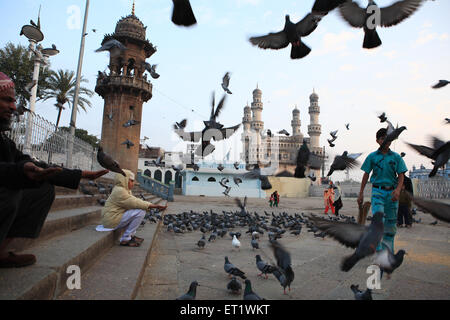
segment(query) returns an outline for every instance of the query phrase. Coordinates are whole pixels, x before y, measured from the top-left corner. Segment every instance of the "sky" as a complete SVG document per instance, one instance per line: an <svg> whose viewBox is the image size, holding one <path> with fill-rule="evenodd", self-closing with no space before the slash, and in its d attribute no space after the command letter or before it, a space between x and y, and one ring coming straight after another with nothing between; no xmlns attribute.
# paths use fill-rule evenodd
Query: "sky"
<svg viewBox="0 0 450 320"><path fill-rule="evenodd" d="M274 132L283 129L293 132L290 123L295 104L300 109L302 135L307 136L309 97L313 90L319 95L320 116L319 121L322 126L321 145L325 146L330 159L343 152L356 153L362 152L361 161L379 146L375 142L375 131L384 126L377 117L383 111L393 124L405 125L407 129L390 148L398 152L406 152L405 161L408 168L422 164L431 169L430 161L406 146L404 142L428 145L430 134L448 141L450 125L444 125L444 119L450 116L450 86L437 90L430 87L440 79L448 79L450 74L450 22L446 13L450 12L450 1L425 1L421 8L410 17L392 28L377 28L383 44L379 48L368 50L362 48L363 30L350 27L335 10L324 17L315 31L303 40L313 51L301 60L290 60L290 48L279 50L263 50L251 45L249 37L282 30L286 13L296 23L311 10L313 0L289 1L257 0L190 0L198 23L190 28L176 26L171 22L172 0L136 0L135 14L147 27L147 38L158 50L147 62L158 65L159 79L151 79L153 86L153 98L143 105L141 138L148 137L147 145L161 147L167 151L186 151L186 146L172 131L173 122L188 118L187 130L202 130L202 121L209 117L211 94L214 90L217 102L224 93L220 85L225 71L231 74L230 89L233 93L229 95L219 121L226 126L232 126L242 121L244 106L252 101L252 91L258 86L262 91L263 112L262 117L266 127ZM42 45L49 48L54 43L61 53L50 58L52 70L65 69L76 71L77 66L86 0L17 0L13 1L0 1L0 12L9 12L1 20L0 48L10 42L27 46L29 41L19 34L22 26L36 19L41 4L41 29L45 36ZM106 69L109 59L108 52L95 53L105 34L113 33L118 20L131 13L132 0L90 0L82 74L89 82L84 85L94 91L97 73ZM87 113L79 111L76 126L100 138L104 102L96 93L91 100L92 106ZM241 152L240 129L231 139L217 144L217 150L211 157L218 161L231 149L230 160L237 160ZM36 112L52 122L56 122L57 111L52 100L36 103ZM335 148L328 147L329 131L339 130ZM61 125L69 126L71 111L66 109L61 116ZM350 172L350 177L360 180L363 171L357 169ZM391 5L392 0L377 0L379 6ZM342 180L345 174L338 172L333 174L334 179ZM345 129L345 123L350 123L350 131Z"/></svg>

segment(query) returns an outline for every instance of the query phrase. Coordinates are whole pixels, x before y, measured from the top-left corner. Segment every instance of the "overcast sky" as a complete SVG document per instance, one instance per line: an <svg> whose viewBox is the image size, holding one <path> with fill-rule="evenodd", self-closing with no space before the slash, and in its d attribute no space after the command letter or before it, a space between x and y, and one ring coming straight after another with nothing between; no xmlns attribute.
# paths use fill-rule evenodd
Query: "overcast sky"
<svg viewBox="0 0 450 320"><path fill-rule="evenodd" d="M147 62L158 65L157 70L161 77L153 81L153 98L144 104L141 137L149 136L148 145L161 147L168 151L185 150L184 146L171 130L172 123L188 118L187 130L201 130L201 121L209 116L211 91L216 91L216 102L223 94L220 84L225 71L231 72L230 95L219 119L225 126L232 126L242 121L244 105L252 100L252 92L258 84L263 93L264 110L262 116L266 127L276 131L284 128L291 132L290 122L295 104L300 109L301 131L307 137L309 96L314 88L319 97L321 112L319 118L322 126L321 145L326 145L331 158L345 150L350 153L363 152L362 160L377 147L374 134L381 127L377 115L384 111L393 124L405 125L407 129L392 147L397 152L406 152L405 161L409 170L415 164L431 167L430 161L408 148L402 141L428 145L427 136L433 134L445 140L449 139L450 125L444 126L444 118L450 117L450 86L439 90L429 88L438 80L450 78L450 23L448 19L450 1L426 1L414 15L397 26L377 29L384 44L375 50L362 49L363 31L352 28L342 20L336 11L325 17L314 32L303 40L313 51L301 60L290 60L290 48L279 50L263 50L251 45L248 40L250 36L279 31L284 27L284 14L290 14L292 21L297 22L312 8L313 0L289 1L257 0L190 0L199 24L191 28L177 27L171 21L172 0L136 0L136 15L147 27L147 37L158 50ZM51 68L76 71L85 4L85 0L17 0L0 2L0 11L6 13L1 20L0 46L4 47L7 42L28 45L27 38L19 36L21 26L35 20L41 3L41 29L45 36L42 46L47 47L54 43L61 52L51 59ZM90 0L83 75L89 82L86 86L94 91L97 72L106 69L109 59L108 52L96 53L105 34L114 32L116 21L131 13L132 0ZM82 110L77 116L77 126L100 138L104 102L96 93L92 100L93 106L86 115ZM240 131L229 141L217 144L218 159L231 148L231 159L236 160L241 152ZM57 111L53 101L37 102L36 112L56 123ZM326 140L332 130L339 130L335 148L330 149ZM64 110L60 125L69 126L70 110ZM379 6L391 5L392 0L377 0ZM355 179L361 178L361 169L350 172ZM343 175L333 173L333 179L341 179ZM350 123L350 131L345 130L344 123Z"/></svg>

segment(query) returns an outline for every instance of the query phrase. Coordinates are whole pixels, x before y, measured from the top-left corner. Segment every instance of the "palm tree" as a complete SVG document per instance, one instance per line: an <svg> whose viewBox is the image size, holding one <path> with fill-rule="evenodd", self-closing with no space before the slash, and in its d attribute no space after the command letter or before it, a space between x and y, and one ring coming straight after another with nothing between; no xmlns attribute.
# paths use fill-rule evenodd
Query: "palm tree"
<svg viewBox="0 0 450 320"><path fill-rule="evenodd" d="M55 98L57 103L54 105L58 108L58 113L56 125L56 130L59 124L61 113L66 103L68 103L70 108L75 94L76 78L73 71L59 69L57 72L53 71L48 79L48 88L44 90L42 100L46 101L47 99ZM78 106L86 112L86 108L87 106L91 107L91 102L84 96L93 97L94 92L84 87L79 88ZM87 82L89 81L81 77L80 82Z"/></svg>

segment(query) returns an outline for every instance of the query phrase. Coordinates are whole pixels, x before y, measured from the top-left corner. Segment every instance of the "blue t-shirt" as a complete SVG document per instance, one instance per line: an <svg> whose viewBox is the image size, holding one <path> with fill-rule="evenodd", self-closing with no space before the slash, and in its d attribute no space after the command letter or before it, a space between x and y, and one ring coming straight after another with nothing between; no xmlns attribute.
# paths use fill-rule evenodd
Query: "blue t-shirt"
<svg viewBox="0 0 450 320"><path fill-rule="evenodd" d="M390 150L384 155L379 149L377 151L370 153L365 160L361 168L364 172L369 173L373 170L370 182L378 186L383 186L387 187L391 186L396 187L398 183L398 174L407 172L407 168L403 159L399 154Z"/></svg>

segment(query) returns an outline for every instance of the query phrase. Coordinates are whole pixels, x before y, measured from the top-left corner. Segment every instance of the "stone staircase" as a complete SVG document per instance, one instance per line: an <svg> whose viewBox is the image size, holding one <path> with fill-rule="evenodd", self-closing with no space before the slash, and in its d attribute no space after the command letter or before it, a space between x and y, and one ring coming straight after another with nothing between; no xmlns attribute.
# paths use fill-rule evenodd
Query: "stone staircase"
<svg viewBox="0 0 450 320"><path fill-rule="evenodd" d="M93 196L85 195L76 190L56 187L56 198L48 215L38 239L16 239L11 244L11 251L34 254L37 258L36 264L22 268L12 268L0 269L0 300L33 299L133 299L140 284L142 275L155 237L162 221L155 224L148 221L138 229L137 235L145 239L141 246L137 248L118 246L119 238L122 231L98 232L94 229L101 222L101 211L102 207L96 200L107 197L97 193ZM72 265L79 266L81 273L81 289L68 289L67 280L74 272L68 272L68 267ZM132 191L135 196L142 194L146 200L156 204L166 205L167 201L147 192L136 185ZM110 184L110 180L97 179L102 183ZM96 188L90 188L95 193Z"/></svg>

